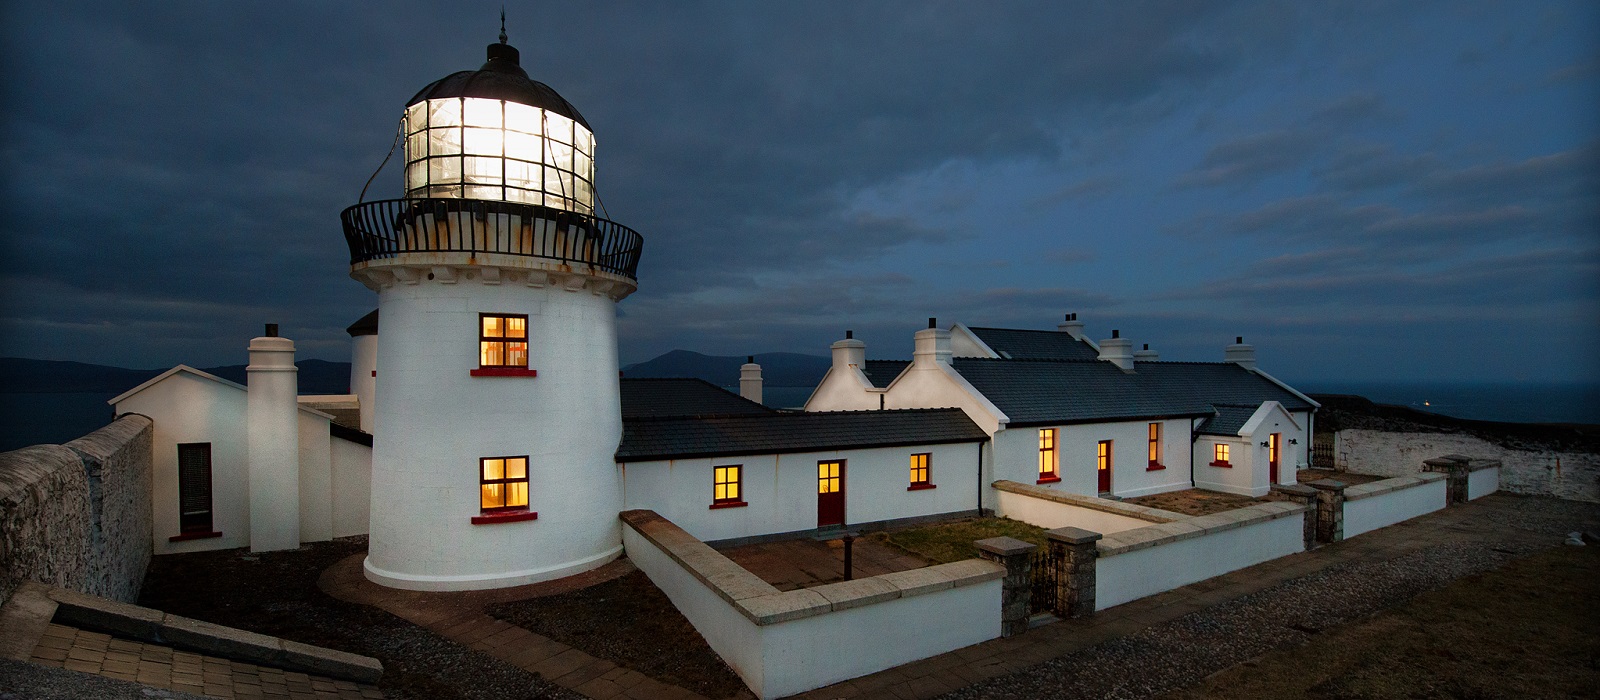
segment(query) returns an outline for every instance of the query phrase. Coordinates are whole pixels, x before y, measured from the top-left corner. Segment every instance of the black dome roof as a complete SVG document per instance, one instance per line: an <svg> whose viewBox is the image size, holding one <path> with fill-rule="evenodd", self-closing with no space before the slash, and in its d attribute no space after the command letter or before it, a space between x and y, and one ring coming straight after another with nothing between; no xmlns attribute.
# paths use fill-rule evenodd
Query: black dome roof
<svg viewBox="0 0 1600 700"><path fill-rule="evenodd" d="M477 70L456 72L427 85L406 103L407 108L425 100L459 97L470 97L505 100L540 108L570 118L592 132L592 129L575 107L547 85L531 79L520 66L518 50L508 44L498 43L487 46L487 62Z"/></svg>

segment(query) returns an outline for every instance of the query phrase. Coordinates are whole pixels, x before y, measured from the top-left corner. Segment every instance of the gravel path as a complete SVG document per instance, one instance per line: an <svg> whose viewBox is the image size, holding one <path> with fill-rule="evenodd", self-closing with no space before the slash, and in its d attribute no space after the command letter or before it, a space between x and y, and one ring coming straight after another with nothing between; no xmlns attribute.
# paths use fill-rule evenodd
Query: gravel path
<svg viewBox="0 0 1600 700"><path fill-rule="evenodd" d="M1483 541L1436 545L1386 561L1357 561L1329 568L1064 657L1053 659L1019 673L1000 677L942 696L954 700L981 698L1146 698L1190 685L1214 673L1275 650L1302 644L1317 632L1403 603L1421 593L1444 586L1460 578L1486 571L1543 548L1539 545ZM1600 518L1600 506L1545 498L1527 498L1508 514L1495 514L1495 524L1550 536L1549 544L1568 531L1593 527Z"/></svg>

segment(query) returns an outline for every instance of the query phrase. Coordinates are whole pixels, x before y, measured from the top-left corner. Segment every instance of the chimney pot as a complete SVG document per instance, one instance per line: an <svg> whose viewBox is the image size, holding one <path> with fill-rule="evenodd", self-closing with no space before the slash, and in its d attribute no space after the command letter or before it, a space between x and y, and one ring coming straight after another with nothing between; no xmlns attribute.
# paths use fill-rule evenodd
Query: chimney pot
<svg viewBox="0 0 1600 700"><path fill-rule="evenodd" d="M853 330L847 330L845 336L846 339L853 339Z"/></svg>
<svg viewBox="0 0 1600 700"><path fill-rule="evenodd" d="M932 329L937 328L937 317L928 317L928 328Z"/></svg>
<svg viewBox="0 0 1600 700"><path fill-rule="evenodd" d="M1142 347L1143 350L1149 350L1149 344L1145 343Z"/></svg>
<svg viewBox="0 0 1600 700"><path fill-rule="evenodd" d="M1243 341L1242 336L1238 336L1240 337L1236 337L1236 344L1243 344Z"/></svg>
<svg viewBox="0 0 1600 700"><path fill-rule="evenodd" d="M1119 330L1114 329L1112 332L1112 337L1113 339L1120 338L1120 334Z"/></svg>
<svg viewBox="0 0 1600 700"><path fill-rule="evenodd" d="M749 355L751 356L747 356L747 364L753 364L754 360L753 355Z"/></svg>
<svg viewBox="0 0 1600 700"><path fill-rule="evenodd" d="M278 337L279 333L279 324L273 323L265 324L264 337Z"/></svg>

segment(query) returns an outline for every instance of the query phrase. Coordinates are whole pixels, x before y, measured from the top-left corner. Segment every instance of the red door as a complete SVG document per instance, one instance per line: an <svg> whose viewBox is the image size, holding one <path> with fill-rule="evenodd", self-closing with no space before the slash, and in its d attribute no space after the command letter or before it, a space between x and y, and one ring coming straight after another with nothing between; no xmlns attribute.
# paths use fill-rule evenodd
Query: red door
<svg viewBox="0 0 1600 700"><path fill-rule="evenodd" d="M1099 441L1097 460L1098 482L1098 492L1103 493L1111 493L1112 441Z"/></svg>
<svg viewBox="0 0 1600 700"><path fill-rule="evenodd" d="M818 527L823 527L845 524L845 504L844 477L845 461L823 461L818 463L818 486L817 493Z"/></svg>
<svg viewBox="0 0 1600 700"><path fill-rule="evenodd" d="M1269 464L1270 484L1279 484L1280 442L1281 433L1273 433L1269 435Z"/></svg>

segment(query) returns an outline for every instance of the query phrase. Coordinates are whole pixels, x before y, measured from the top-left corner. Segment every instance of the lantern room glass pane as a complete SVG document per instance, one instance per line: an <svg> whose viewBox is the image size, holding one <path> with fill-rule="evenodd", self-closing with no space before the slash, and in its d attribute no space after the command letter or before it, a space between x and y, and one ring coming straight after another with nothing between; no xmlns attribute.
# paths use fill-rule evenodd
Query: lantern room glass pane
<svg viewBox="0 0 1600 700"><path fill-rule="evenodd" d="M463 152L467 154L500 156L503 152L504 142L503 131L499 129L467 127L465 131Z"/></svg>
<svg viewBox="0 0 1600 700"><path fill-rule="evenodd" d="M405 117L405 129L407 133L411 133L421 131L427 127L427 104L423 102L411 106L407 109Z"/></svg>
<svg viewBox="0 0 1600 700"><path fill-rule="evenodd" d="M539 161L541 157L541 138L536 135L510 131L505 131L504 136L505 156L530 161Z"/></svg>
<svg viewBox="0 0 1600 700"><path fill-rule="evenodd" d="M456 98L437 100L427 100L428 108L428 127L439 127L458 126L462 125L461 100Z"/></svg>
<svg viewBox="0 0 1600 700"><path fill-rule="evenodd" d="M515 160L505 160L505 171L506 185L523 188L537 188L539 185L537 168L531 164Z"/></svg>
<svg viewBox="0 0 1600 700"><path fill-rule="evenodd" d="M570 119L560 115L546 112L546 123L547 133L550 138L570 145L573 139L574 122Z"/></svg>
<svg viewBox="0 0 1600 700"><path fill-rule="evenodd" d="M407 185L407 189L415 189L424 187L428 184L427 177L427 164L424 162L417 162L409 164L406 169Z"/></svg>
<svg viewBox="0 0 1600 700"><path fill-rule="evenodd" d="M546 163L565 169L572 169L573 149L568 145L553 141L547 141L547 156L545 160Z"/></svg>
<svg viewBox="0 0 1600 700"><path fill-rule="evenodd" d="M470 127L476 126L483 127L501 128L503 124L503 105L502 101L482 98L464 98L463 103L464 110L463 119L463 124Z"/></svg>
<svg viewBox="0 0 1600 700"><path fill-rule="evenodd" d="M461 129L457 128L446 128L442 129L430 129L428 133L429 142L427 155L437 156L458 154L462 152Z"/></svg>
<svg viewBox="0 0 1600 700"><path fill-rule="evenodd" d="M443 183L459 183L461 179L461 160L457 157L445 157L443 158L433 158L429 160L429 177L430 183L438 184Z"/></svg>
<svg viewBox="0 0 1600 700"><path fill-rule="evenodd" d="M505 128L527 133L542 134L542 110L530 106L508 101L505 105Z"/></svg>
<svg viewBox="0 0 1600 700"><path fill-rule="evenodd" d="M465 182L469 184L500 184L502 179L502 159L497 158L468 156L464 158Z"/></svg>
<svg viewBox="0 0 1600 700"><path fill-rule="evenodd" d="M427 156L427 137L426 132L419 131L408 136L406 142L406 148L405 157L409 162Z"/></svg>

